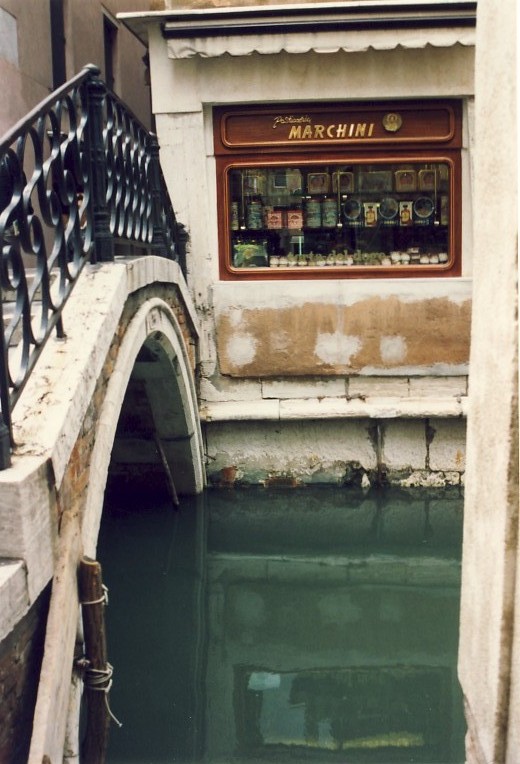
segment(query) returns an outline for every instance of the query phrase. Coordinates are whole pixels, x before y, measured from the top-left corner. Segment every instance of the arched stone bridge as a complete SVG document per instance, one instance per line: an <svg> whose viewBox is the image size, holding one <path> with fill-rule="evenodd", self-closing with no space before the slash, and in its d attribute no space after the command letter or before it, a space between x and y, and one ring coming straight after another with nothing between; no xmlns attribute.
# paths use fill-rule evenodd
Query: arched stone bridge
<svg viewBox="0 0 520 764"><path fill-rule="evenodd" d="M146 415L140 417L142 438L118 446L127 459L157 460L159 450L173 474L173 482L178 493L196 494L204 488L203 451L194 381L197 358L198 331L196 317L180 268L171 260L149 256L125 259L85 268L64 311L65 340L50 340L13 413L15 447L12 467L0 473L0 522L6 531L0 541L1 580L0 585L0 639L18 622L52 580L49 615L29 760L40 763L45 755L52 761L62 761L71 693L70 675L78 627L77 564L83 554L94 558L110 459L118 454L114 446L118 421L129 391L138 389L146 403Z"/></svg>

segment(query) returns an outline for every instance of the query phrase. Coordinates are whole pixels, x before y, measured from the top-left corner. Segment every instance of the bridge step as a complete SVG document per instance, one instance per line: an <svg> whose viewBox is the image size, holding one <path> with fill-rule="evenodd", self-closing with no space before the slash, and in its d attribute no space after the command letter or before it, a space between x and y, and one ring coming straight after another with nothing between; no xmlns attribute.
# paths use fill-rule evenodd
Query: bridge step
<svg viewBox="0 0 520 764"><path fill-rule="evenodd" d="M16 295L16 291L10 288L2 290L2 314L4 325L7 329L15 311ZM38 288L33 296L31 300L32 311L31 312L33 316L38 316L41 303L41 288ZM10 340L10 347L14 347L18 345L22 338L22 327L20 321ZM27 280L27 287L30 293L32 283L37 274L36 269L26 267L25 272ZM57 278L57 273L50 273L49 278L51 289Z"/></svg>
<svg viewBox="0 0 520 764"><path fill-rule="evenodd" d="M5 328L8 327L13 316L15 308L15 303L4 303L3 306L2 315ZM9 347L16 347L20 342L22 338L22 327L20 322L13 333L9 343Z"/></svg>

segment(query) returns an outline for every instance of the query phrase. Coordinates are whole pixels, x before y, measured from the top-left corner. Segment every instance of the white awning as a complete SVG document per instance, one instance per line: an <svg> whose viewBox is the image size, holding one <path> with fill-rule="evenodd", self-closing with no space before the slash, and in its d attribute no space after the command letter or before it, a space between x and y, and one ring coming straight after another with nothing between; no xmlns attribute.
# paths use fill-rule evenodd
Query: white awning
<svg viewBox="0 0 520 764"><path fill-rule="evenodd" d="M435 47L451 47L455 45L471 46L475 45L475 29L462 27L446 29L409 29L345 30L298 33L227 35L220 36L214 35L189 38L180 38L170 37L167 41L168 57L174 59L183 59L199 56L206 58L213 58L227 54L233 56L248 56L253 54L272 55L284 51L290 54L302 54L312 51L320 54L342 52L362 52L370 49L379 50L391 50L396 48L421 49L429 45Z"/></svg>
<svg viewBox="0 0 520 764"><path fill-rule="evenodd" d="M172 10L156 12L122 13L117 16L147 45L148 26L158 24L167 43L168 56L173 59L183 59L195 56L210 58L226 55L237 56L248 56L252 54L272 55L284 51L291 54L315 53L358 52L369 50L391 50L399 47L413 49L424 48L429 45L436 47L473 46L475 42L476 0L342 0L334 2L325 2L249 5L236 5Z"/></svg>

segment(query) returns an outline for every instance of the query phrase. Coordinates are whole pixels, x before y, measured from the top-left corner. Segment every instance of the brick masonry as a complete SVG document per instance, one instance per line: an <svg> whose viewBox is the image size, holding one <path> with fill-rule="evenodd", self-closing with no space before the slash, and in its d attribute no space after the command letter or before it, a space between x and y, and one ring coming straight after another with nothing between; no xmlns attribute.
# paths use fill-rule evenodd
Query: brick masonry
<svg viewBox="0 0 520 764"><path fill-rule="evenodd" d="M18 764L27 761L38 682L43 652L46 619L49 605L50 585L42 593L37 601L4 641L0 645L0 763L5 764Z"/></svg>

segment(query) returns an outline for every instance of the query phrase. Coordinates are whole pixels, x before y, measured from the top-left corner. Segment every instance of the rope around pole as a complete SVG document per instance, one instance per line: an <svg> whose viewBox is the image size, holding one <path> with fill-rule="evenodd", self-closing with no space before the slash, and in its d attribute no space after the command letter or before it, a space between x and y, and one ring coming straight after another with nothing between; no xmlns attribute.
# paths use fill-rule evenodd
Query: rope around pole
<svg viewBox="0 0 520 764"><path fill-rule="evenodd" d="M107 662L105 669L86 668L84 674L84 684L86 688L93 691L97 691L105 693L105 704L108 714L117 726L121 728L123 725L114 715L110 708L108 700L108 694L112 686L113 680L113 666Z"/></svg>
<svg viewBox="0 0 520 764"><path fill-rule="evenodd" d="M86 606L94 605L102 603L108 606L109 602L108 593L108 588L103 583L102 586L103 593L101 597L95 600L89 601L80 601L79 605Z"/></svg>

